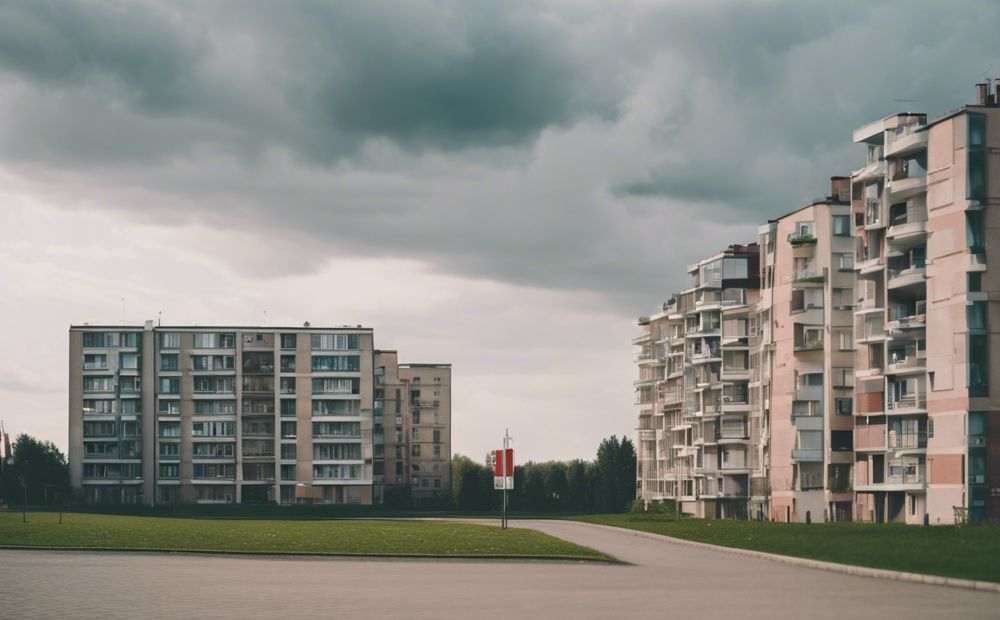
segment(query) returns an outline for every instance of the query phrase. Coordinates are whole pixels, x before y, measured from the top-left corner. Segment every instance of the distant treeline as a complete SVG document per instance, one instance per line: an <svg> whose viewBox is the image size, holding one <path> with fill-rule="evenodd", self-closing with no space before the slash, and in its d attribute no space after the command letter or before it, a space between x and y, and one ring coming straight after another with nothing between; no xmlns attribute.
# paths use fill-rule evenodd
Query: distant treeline
<svg viewBox="0 0 1000 620"><path fill-rule="evenodd" d="M636 462L633 444L626 436L621 439L614 436L601 441L594 461L574 460L570 461L530 462L514 468L514 490L508 493L509 508L514 511L541 512L621 512L629 509L635 497ZM494 490L493 473L485 464L457 454L452 461L452 502L455 509L463 511L499 510L501 502L501 492Z"/></svg>

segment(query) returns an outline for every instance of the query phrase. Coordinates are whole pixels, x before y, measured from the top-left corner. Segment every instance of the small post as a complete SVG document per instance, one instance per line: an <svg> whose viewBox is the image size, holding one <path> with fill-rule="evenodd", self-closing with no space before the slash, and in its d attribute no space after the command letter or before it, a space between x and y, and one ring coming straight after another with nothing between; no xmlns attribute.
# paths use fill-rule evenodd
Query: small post
<svg viewBox="0 0 1000 620"><path fill-rule="evenodd" d="M23 523L27 523L27 505L28 499L27 486L25 481L22 476L21 481L23 492L23 497L24 495L23 504L23 508L22 515Z"/></svg>
<svg viewBox="0 0 1000 620"><path fill-rule="evenodd" d="M502 529L507 529L507 486L506 482L508 474L507 469L507 451L509 443L509 428L505 430L503 442L502 460L501 470L503 478L502 503Z"/></svg>

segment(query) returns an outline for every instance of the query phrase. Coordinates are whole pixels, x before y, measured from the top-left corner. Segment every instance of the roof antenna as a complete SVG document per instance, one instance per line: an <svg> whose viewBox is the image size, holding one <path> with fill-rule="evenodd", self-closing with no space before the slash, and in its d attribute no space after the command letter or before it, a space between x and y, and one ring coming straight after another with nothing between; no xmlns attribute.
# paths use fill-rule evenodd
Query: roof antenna
<svg viewBox="0 0 1000 620"><path fill-rule="evenodd" d="M162 313L163 313L162 309L158 311L157 317L157 325L159 328L162 324Z"/></svg>

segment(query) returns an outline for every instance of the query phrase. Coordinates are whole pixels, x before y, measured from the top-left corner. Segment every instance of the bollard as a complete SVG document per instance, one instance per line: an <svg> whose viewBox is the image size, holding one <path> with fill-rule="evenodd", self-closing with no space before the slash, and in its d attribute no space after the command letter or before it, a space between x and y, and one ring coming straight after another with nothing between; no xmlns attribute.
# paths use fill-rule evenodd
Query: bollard
<svg viewBox="0 0 1000 620"><path fill-rule="evenodd" d="M807 524L811 524L811 511L806 511L806 522Z"/></svg>

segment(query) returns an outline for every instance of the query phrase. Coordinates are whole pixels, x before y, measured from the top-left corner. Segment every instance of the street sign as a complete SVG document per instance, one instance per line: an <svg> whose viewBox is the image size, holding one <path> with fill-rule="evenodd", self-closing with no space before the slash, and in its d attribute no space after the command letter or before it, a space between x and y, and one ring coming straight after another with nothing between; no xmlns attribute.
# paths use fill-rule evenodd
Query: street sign
<svg viewBox="0 0 1000 620"><path fill-rule="evenodd" d="M493 463L494 477L513 476L514 468L514 462L513 447L512 448L500 449L494 451ZM503 458L504 453L506 453L506 459Z"/></svg>
<svg viewBox="0 0 1000 620"><path fill-rule="evenodd" d="M514 485L513 476L508 476L504 477L498 476L494 478L494 490L514 490Z"/></svg>
<svg viewBox="0 0 1000 620"><path fill-rule="evenodd" d="M511 439L509 430L505 430L503 441L503 448L494 451L492 461L494 473L494 489L502 491L501 528L507 529L507 514L508 508L507 491L514 489L514 460L513 449L509 447Z"/></svg>

